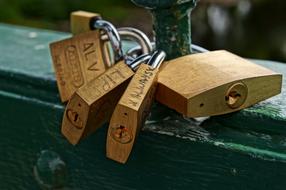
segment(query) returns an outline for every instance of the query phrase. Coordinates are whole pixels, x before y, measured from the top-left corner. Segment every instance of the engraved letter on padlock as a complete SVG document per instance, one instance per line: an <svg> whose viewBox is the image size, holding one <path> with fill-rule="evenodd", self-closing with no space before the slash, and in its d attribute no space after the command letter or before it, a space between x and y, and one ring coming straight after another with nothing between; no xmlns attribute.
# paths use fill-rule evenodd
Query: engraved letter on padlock
<svg viewBox="0 0 286 190"><path fill-rule="evenodd" d="M117 31L111 23L103 20L96 14L90 14L86 15L81 12L72 13L72 27L73 31L76 35L74 37L56 42L50 44L51 53L53 61L60 95L62 102L69 100L71 96L77 89L98 76L104 72L109 65L106 64L105 51L103 51L103 42L101 39L102 35L100 29L107 31L110 42L117 51L114 53L117 59L123 59L120 42L120 38ZM87 25L88 19L90 23L88 27L92 24L96 27L98 24L98 28L93 28L95 30L88 31L85 26L84 33L78 33L81 31L75 23L76 20L80 26ZM81 20L85 24L79 24Z"/></svg>

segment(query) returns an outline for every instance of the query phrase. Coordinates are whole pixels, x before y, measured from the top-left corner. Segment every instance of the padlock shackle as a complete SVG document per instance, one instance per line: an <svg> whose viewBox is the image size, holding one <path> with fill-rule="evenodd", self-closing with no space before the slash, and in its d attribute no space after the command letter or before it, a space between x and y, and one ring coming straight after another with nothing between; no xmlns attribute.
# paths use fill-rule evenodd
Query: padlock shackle
<svg viewBox="0 0 286 190"><path fill-rule="evenodd" d="M93 24L91 24L92 29L101 29L105 31L111 43L112 48L115 54L115 61L118 61L124 58L124 57L122 49L122 44L120 36L117 30L114 26L114 25L107 21L100 19L96 19Z"/></svg>
<svg viewBox="0 0 286 190"><path fill-rule="evenodd" d="M152 52L153 51L153 47L151 42L147 35L143 32L135 28L129 27L122 27L117 29L119 33L119 34L122 38L126 40L135 41L138 43L142 50L142 54L147 54Z"/></svg>
<svg viewBox="0 0 286 190"><path fill-rule="evenodd" d="M148 54L152 52L153 50L153 46L150 40L147 35L143 32L137 29L130 27L121 27L123 28L118 28L117 30L121 38L121 40L128 40L137 42L140 45L136 46L140 49L140 54L137 53L137 49L136 52L128 51L124 56L125 61L127 64L132 62L134 59L140 55L144 54ZM102 35L101 38L102 41L106 41L108 40L108 36L106 35ZM132 56L132 55L136 55L137 56Z"/></svg>
<svg viewBox="0 0 286 190"><path fill-rule="evenodd" d="M150 54L144 54L142 55L141 55L136 58L129 63L125 63L134 71L136 71L139 66L143 63L146 63L150 60L151 56Z"/></svg>
<svg viewBox="0 0 286 190"><path fill-rule="evenodd" d="M152 55L150 59L148 60L147 65L151 66L153 69L158 68L159 68L161 64L162 64L166 57L166 53L165 52L160 50L156 50Z"/></svg>

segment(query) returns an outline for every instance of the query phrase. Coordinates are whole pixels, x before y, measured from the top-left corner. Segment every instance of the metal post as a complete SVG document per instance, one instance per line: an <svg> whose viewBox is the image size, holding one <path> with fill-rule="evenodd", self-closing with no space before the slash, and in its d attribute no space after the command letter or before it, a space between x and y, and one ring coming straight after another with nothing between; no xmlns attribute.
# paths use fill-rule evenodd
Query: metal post
<svg viewBox="0 0 286 190"><path fill-rule="evenodd" d="M167 53L167 59L171 59L186 55L192 53L191 44L191 10L195 7L197 0L163 0L159 1L151 0L130 0L137 5L145 8L150 10L152 14L153 18L153 28L155 33L156 43L156 48L163 50Z"/></svg>

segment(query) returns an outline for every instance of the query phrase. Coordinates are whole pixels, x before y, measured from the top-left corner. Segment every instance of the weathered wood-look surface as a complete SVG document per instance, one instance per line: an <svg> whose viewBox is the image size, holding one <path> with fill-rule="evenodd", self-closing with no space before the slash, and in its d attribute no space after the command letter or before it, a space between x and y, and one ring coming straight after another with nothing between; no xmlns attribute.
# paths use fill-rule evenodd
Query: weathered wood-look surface
<svg viewBox="0 0 286 190"><path fill-rule="evenodd" d="M208 189L285 189L286 153L286 109L285 76L282 94L239 112L223 116L214 117L202 123L185 118L173 111L162 106L154 105L151 116L138 137L137 142L127 164L121 165L105 157L105 149L107 126L105 126L76 146L71 145L61 134L60 129L64 106L60 102L50 58L48 45L51 41L66 38L68 34L4 25L0 25L0 108L1 112L0 117L0 189L39 189L39 184L46 187L52 184L52 172L58 167L58 184L66 174L66 189ZM286 74L286 65L269 61L254 61L281 73ZM61 159L54 156L44 159L49 151L59 155ZM33 171L34 165L37 172Z"/></svg>

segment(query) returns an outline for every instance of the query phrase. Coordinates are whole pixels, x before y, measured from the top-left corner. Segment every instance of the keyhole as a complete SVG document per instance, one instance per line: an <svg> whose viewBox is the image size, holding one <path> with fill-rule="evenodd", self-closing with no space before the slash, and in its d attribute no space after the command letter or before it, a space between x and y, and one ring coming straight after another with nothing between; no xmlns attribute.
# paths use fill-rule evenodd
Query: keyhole
<svg viewBox="0 0 286 190"><path fill-rule="evenodd" d="M120 128L119 134L119 138L122 138L124 134L125 131L127 131L125 127L121 125L120 124L119 130Z"/></svg>
<svg viewBox="0 0 286 190"><path fill-rule="evenodd" d="M69 109L68 111L67 109L67 114L66 114L68 119L71 123L74 126L79 129L82 129L83 125L82 119L81 118L79 114L75 111Z"/></svg>
<svg viewBox="0 0 286 190"><path fill-rule="evenodd" d="M112 136L115 141L116 139L116 141L121 143L124 144L131 142L132 138L132 136L129 131L128 128L122 125L119 125L119 126L112 128L111 135Z"/></svg>
<svg viewBox="0 0 286 190"><path fill-rule="evenodd" d="M247 98L248 93L248 89L246 85L243 83L241 82L233 84L229 89L228 89L226 94L225 97L226 104L231 108L234 109L241 107L243 105Z"/></svg>
<svg viewBox="0 0 286 190"><path fill-rule="evenodd" d="M229 95L225 97L226 100L229 105L234 105L239 99L240 97L241 99L241 94L239 94L239 93L235 91L232 91L228 94Z"/></svg>

